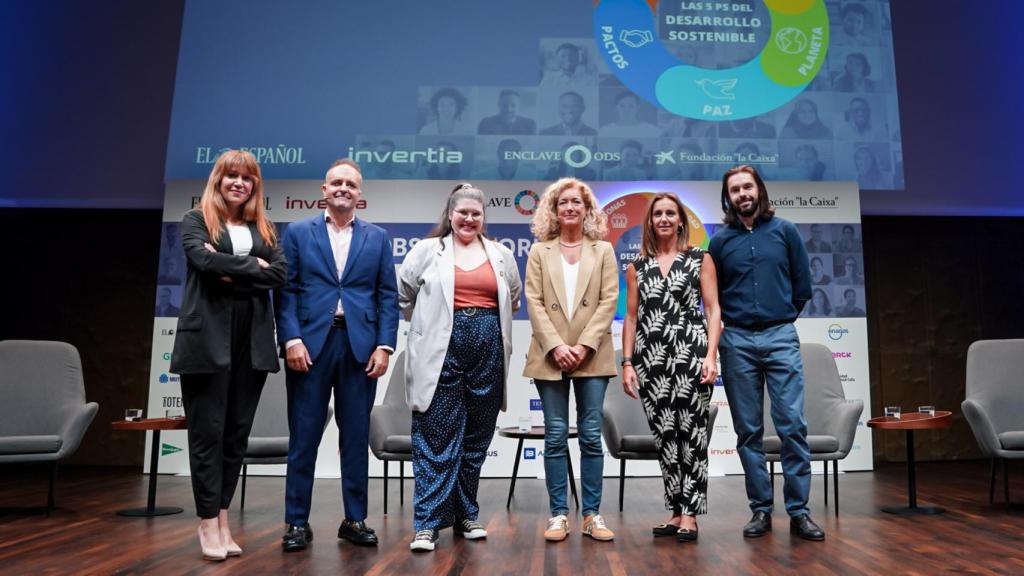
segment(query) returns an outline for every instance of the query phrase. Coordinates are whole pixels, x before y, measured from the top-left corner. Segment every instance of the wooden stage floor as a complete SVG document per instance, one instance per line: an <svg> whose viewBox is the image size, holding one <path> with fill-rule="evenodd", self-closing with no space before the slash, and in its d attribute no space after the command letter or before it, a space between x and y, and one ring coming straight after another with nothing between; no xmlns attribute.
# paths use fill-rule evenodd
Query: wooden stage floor
<svg viewBox="0 0 1024 576"><path fill-rule="evenodd" d="M382 480L371 479L369 525L378 531L380 548L358 548L335 538L340 519L340 483L336 480L317 480L311 522L316 539L305 552L286 554L281 551L284 482L282 477L250 477L245 512L232 509L233 532L246 553L218 564L201 561L188 477L160 476L157 505L185 507L185 514L148 519L117 517L114 510L144 505L148 480L135 469L109 468L62 469L54 515L44 517L45 471L0 467L0 574L403 574L483 574L488 576L539 574L933 574L956 571L977 574L1024 574L1024 507L1003 505L1000 475L996 505L988 504L988 461L956 463L923 463L918 466L920 503L947 507L946 515L899 517L880 512L881 506L906 504L905 467L895 464L883 465L873 472L843 474L840 479L841 515L838 519L822 504L821 476L813 477L811 514L828 533L825 543L804 542L789 534L778 477L774 532L756 540L743 539L740 530L749 517L741 476L710 479L709 514L700 518L700 542L682 545L671 538L653 538L649 528L665 519L660 478L627 479L625 511L617 512L618 479L605 478L603 513L618 538L608 544L581 537L579 520L573 521L571 538L561 543L546 543L541 537L548 514L546 492L540 479L519 479L511 510L504 509L508 479L483 479L480 491L481 519L491 535L486 540L467 542L443 531L435 553L413 554L407 549L412 533L411 481L406 483L406 505L400 508L397 478L390 483L390 515L382 515ZM1024 502L1024 467L1014 466L1010 497Z"/></svg>

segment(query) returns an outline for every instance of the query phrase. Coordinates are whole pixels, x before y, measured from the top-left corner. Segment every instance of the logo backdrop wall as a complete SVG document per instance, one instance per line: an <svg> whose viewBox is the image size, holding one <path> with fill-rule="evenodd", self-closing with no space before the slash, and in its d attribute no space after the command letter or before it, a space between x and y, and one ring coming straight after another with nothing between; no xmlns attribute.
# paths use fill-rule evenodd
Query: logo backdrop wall
<svg viewBox="0 0 1024 576"><path fill-rule="evenodd" d="M862 399L865 405L851 455L839 465L846 470L872 469L871 434L864 425L870 414L864 284L859 199L855 183L768 182L768 188L779 215L797 223L807 247L813 271L814 299L796 324L802 341L826 344L833 351L848 399ZM163 416L165 409L181 407L179 377L168 370L186 266L178 228L182 216L197 203L204 181L180 180L169 183L165 199L154 329L148 416ZM623 270L638 251L641 223L650 194L663 191L675 192L685 204L692 228L691 243L705 247L721 219L720 185L714 182L594 182L594 190L609 217L610 236ZM364 185L364 204L357 216L386 227L393 237L394 264L399 267L410 247L427 233L454 183L450 181L370 180ZM548 183L539 181L491 181L482 184L489 199L487 214L489 232L513 251L522 274L533 239L528 227L538 198ZM520 416L529 415L536 425L543 422L539 397L532 381L521 376L531 331L524 303L513 324L514 347L508 383L508 411L499 415L498 426L517 426ZM321 212L319 180L278 180L266 182L269 216L280 226ZM715 475L741 473L728 403L720 381L715 386L712 400L720 409L710 447L710 470ZM159 472L188 473L186 432L165 432ZM496 435L483 470L483 476L511 476L517 442ZM337 430L332 421L325 432L317 464L318 477L339 477ZM526 441L520 476L542 475L543 441ZM631 475L659 475L657 462L635 462L630 465ZM621 319L624 309L624 292L612 334L617 348L621 347ZM606 454L605 475L617 476L617 462ZM255 467L254 473L284 474L283 466ZM405 347L407 325L404 321L399 327L398 352ZM284 372L270 376L266 386L284 386ZM377 403L382 402L391 371L380 380ZM382 463L370 457L371 475L382 475ZM607 394L622 394L621 386L611 385ZM572 456L578 463L578 446L570 441Z"/></svg>

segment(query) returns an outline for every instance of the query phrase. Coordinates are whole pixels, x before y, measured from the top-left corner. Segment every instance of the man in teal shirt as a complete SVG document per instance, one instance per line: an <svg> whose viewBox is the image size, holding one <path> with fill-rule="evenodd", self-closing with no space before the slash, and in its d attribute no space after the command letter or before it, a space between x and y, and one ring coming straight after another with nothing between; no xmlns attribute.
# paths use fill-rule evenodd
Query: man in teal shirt
<svg viewBox="0 0 1024 576"><path fill-rule="evenodd" d="M725 172L721 198L725 224L710 241L709 251L716 265L724 329L720 345L723 380L737 437L737 449L746 477L746 489L753 516L742 532L747 537L759 537L771 530L773 494L766 467L763 446L764 390L767 385L773 421L780 439L786 509L791 519L791 531L806 540L824 540L825 534L810 518L807 506L811 471L806 422L803 415L804 385L800 343L793 323L811 296L811 281L807 252L795 224L774 216L763 180L752 166L740 165Z"/></svg>

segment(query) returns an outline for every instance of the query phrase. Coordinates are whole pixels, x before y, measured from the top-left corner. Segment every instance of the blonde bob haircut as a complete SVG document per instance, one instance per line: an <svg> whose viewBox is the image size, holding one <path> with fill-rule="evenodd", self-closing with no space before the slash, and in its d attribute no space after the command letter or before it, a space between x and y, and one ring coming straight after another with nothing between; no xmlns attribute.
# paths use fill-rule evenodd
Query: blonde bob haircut
<svg viewBox="0 0 1024 576"><path fill-rule="evenodd" d="M221 181L225 174L236 172L250 176L253 181L252 193L243 206L241 217L246 223L254 222L261 237L267 245L275 245L277 237L275 227L266 216L264 199L263 182L260 168L255 158L250 152L230 149L220 154L215 163L200 201L200 205L211 242L217 242L230 213L220 191Z"/></svg>
<svg viewBox="0 0 1024 576"><path fill-rule="evenodd" d="M602 240L607 233L607 217L598 205L597 200L590 187L584 182L576 178L566 177L558 180L547 187L540 200L530 230L539 241L547 241L558 237L560 233L560 226L557 216L557 205L560 195L568 189L577 189L582 197L586 210L583 220L583 235L590 240Z"/></svg>

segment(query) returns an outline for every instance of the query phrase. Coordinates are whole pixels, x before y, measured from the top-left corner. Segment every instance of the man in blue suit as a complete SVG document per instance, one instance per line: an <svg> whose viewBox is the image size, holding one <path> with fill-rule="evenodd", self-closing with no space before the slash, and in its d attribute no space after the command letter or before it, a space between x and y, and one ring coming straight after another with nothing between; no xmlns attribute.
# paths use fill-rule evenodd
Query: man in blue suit
<svg viewBox="0 0 1024 576"><path fill-rule="evenodd" d="M281 242L289 263L287 284L277 294L277 334L286 359L290 438L286 487L286 531L282 544L285 551L303 550L314 537L308 523L316 458L332 390L338 427L345 518L337 535L358 545L375 546L378 540L373 530L365 525L367 509L369 415L375 399L377 378L385 373L396 342L398 319L397 289L390 238L384 229L354 217L361 194L362 176L358 164L345 158L332 164L321 187L327 207L324 213L288 225Z"/></svg>

